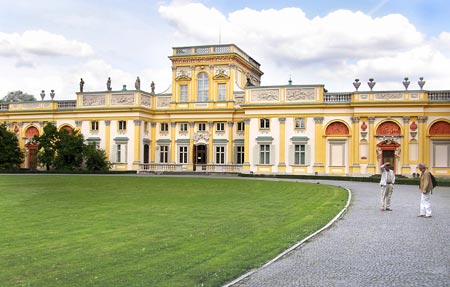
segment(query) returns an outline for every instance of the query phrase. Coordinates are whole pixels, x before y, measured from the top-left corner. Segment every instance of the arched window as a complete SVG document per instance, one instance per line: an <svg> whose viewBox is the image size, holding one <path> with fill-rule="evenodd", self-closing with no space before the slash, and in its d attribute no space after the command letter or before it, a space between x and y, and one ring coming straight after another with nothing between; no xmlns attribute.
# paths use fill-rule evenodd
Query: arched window
<svg viewBox="0 0 450 287"><path fill-rule="evenodd" d="M198 74L198 84L197 91L198 89L197 96L197 101L200 102L207 102L208 100L208 92L209 84L208 77L207 73L206 73L203 72Z"/></svg>

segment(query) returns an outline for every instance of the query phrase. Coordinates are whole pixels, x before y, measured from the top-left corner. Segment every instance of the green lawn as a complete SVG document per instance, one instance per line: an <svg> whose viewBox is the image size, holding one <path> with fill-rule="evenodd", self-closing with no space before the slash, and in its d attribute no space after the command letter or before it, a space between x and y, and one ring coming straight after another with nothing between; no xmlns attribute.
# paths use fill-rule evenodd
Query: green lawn
<svg viewBox="0 0 450 287"><path fill-rule="evenodd" d="M228 179L120 176L50 176L40 175L22 176L0 175L0 286L171 286L219 286L268 261L287 248L323 226L343 208L347 199L347 192L342 188L309 183Z"/></svg>

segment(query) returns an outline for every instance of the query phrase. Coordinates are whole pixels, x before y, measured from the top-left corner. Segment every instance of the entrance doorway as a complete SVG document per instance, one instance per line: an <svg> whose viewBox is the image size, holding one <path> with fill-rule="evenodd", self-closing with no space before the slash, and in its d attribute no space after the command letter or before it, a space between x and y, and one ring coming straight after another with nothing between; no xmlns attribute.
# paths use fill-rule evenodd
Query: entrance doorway
<svg viewBox="0 0 450 287"><path fill-rule="evenodd" d="M387 162L390 162L392 169L395 170L395 151L393 150L383 150L382 153L382 163L380 164L383 164Z"/></svg>
<svg viewBox="0 0 450 287"><path fill-rule="evenodd" d="M194 166L193 168L195 172L196 171L197 165L205 165L207 162L207 146L205 145L194 145L194 153L193 151L194 160L193 158ZM203 166L202 170L206 170L206 168L207 167Z"/></svg>
<svg viewBox="0 0 450 287"><path fill-rule="evenodd" d="M28 167L31 170L36 170L37 168L37 158L38 144L35 144L29 143L25 145L28 151L26 160L28 164L27 168Z"/></svg>

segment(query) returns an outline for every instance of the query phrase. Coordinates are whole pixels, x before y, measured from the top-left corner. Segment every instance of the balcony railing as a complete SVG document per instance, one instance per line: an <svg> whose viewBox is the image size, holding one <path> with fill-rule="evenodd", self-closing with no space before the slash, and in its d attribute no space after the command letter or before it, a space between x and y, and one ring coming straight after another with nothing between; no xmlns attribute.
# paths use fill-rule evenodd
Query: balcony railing
<svg viewBox="0 0 450 287"><path fill-rule="evenodd" d="M58 109L75 109L76 107L76 101L58 101Z"/></svg>
<svg viewBox="0 0 450 287"><path fill-rule="evenodd" d="M324 102L327 103L350 103L352 98L352 94L350 93L330 93L324 95Z"/></svg>
<svg viewBox="0 0 450 287"><path fill-rule="evenodd" d="M446 90L448 91L430 91L428 95L428 97L429 101L438 102L446 101L450 101L450 91Z"/></svg>
<svg viewBox="0 0 450 287"><path fill-rule="evenodd" d="M8 111L9 109L9 104L0 104L0 111Z"/></svg>
<svg viewBox="0 0 450 287"><path fill-rule="evenodd" d="M161 163L149 163L147 164L139 164L139 172L180 172L187 171L187 164ZM242 172L242 164L195 164L195 172L210 172L215 173L213 172L222 173L238 173Z"/></svg>

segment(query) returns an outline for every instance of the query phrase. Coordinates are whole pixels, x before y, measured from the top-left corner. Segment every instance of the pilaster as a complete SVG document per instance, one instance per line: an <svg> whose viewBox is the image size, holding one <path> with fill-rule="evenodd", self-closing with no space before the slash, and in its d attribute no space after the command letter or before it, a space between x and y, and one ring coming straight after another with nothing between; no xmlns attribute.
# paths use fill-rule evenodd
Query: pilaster
<svg viewBox="0 0 450 287"><path fill-rule="evenodd" d="M232 164L233 162L233 133L234 135L233 130L234 122L230 121L228 123L227 121L228 131L228 143L227 148L228 146L227 158L227 162L228 164Z"/></svg>
<svg viewBox="0 0 450 287"><path fill-rule="evenodd" d="M151 128L150 132L151 136L151 142L150 157L150 161L151 163L155 163L155 159L156 141L156 128L157 124L156 122L152 122L151 124Z"/></svg>
<svg viewBox="0 0 450 287"><path fill-rule="evenodd" d="M375 129L374 125L375 117L370 117L368 118L369 126L369 133L368 137L369 143L369 158L368 162L367 171L369 173L376 173L376 153L375 155L376 149L376 144Z"/></svg>
<svg viewBox="0 0 450 287"><path fill-rule="evenodd" d="M244 158L243 171L245 172L249 172L250 170L250 120L249 118L245 118L244 121L244 139L245 137L244 144Z"/></svg>
<svg viewBox="0 0 450 287"><path fill-rule="evenodd" d="M170 157L169 162L172 163L176 163L176 139L175 141L176 135L176 128L177 124L176 122L172 122L170 123L171 131L170 130L171 134L170 153Z"/></svg>
<svg viewBox="0 0 450 287"><path fill-rule="evenodd" d="M323 123L324 117L314 117L315 125L315 151L314 172L317 173L324 173L325 169L324 162L325 164L325 145L324 143L325 139L323 136Z"/></svg>
<svg viewBox="0 0 450 287"><path fill-rule="evenodd" d="M285 121L286 123L286 118L279 118L279 126L280 124L279 131L279 155L278 172L283 173L287 172L286 171L286 165L285 160L286 162L285 147L285 140L286 128Z"/></svg>
<svg viewBox="0 0 450 287"><path fill-rule="evenodd" d="M110 148L111 142L111 133L110 128L111 122L110 120L106 120L104 121L105 125L105 149L106 157L111 161L112 161L111 156L111 146Z"/></svg>
<svg viewBox="0 0 450 287"><path fill-rule="evenodd" d="M134 154L133 169L137 170L139 169L141 144L141 120L136 120L132 121L134 122Z"/></svg>
<svg viewBox="0 0 450 287"><path fill-rule="evenodd" d="M401 149L402 151L401 155L402 159L402 168L401 173L404 175L410 175L411 171L409 163L409 150L410 132L409 121L410 123L410 118L409 116L405 116L404 118L403 116L403 124L404 136L403 136Z"/></svg>

